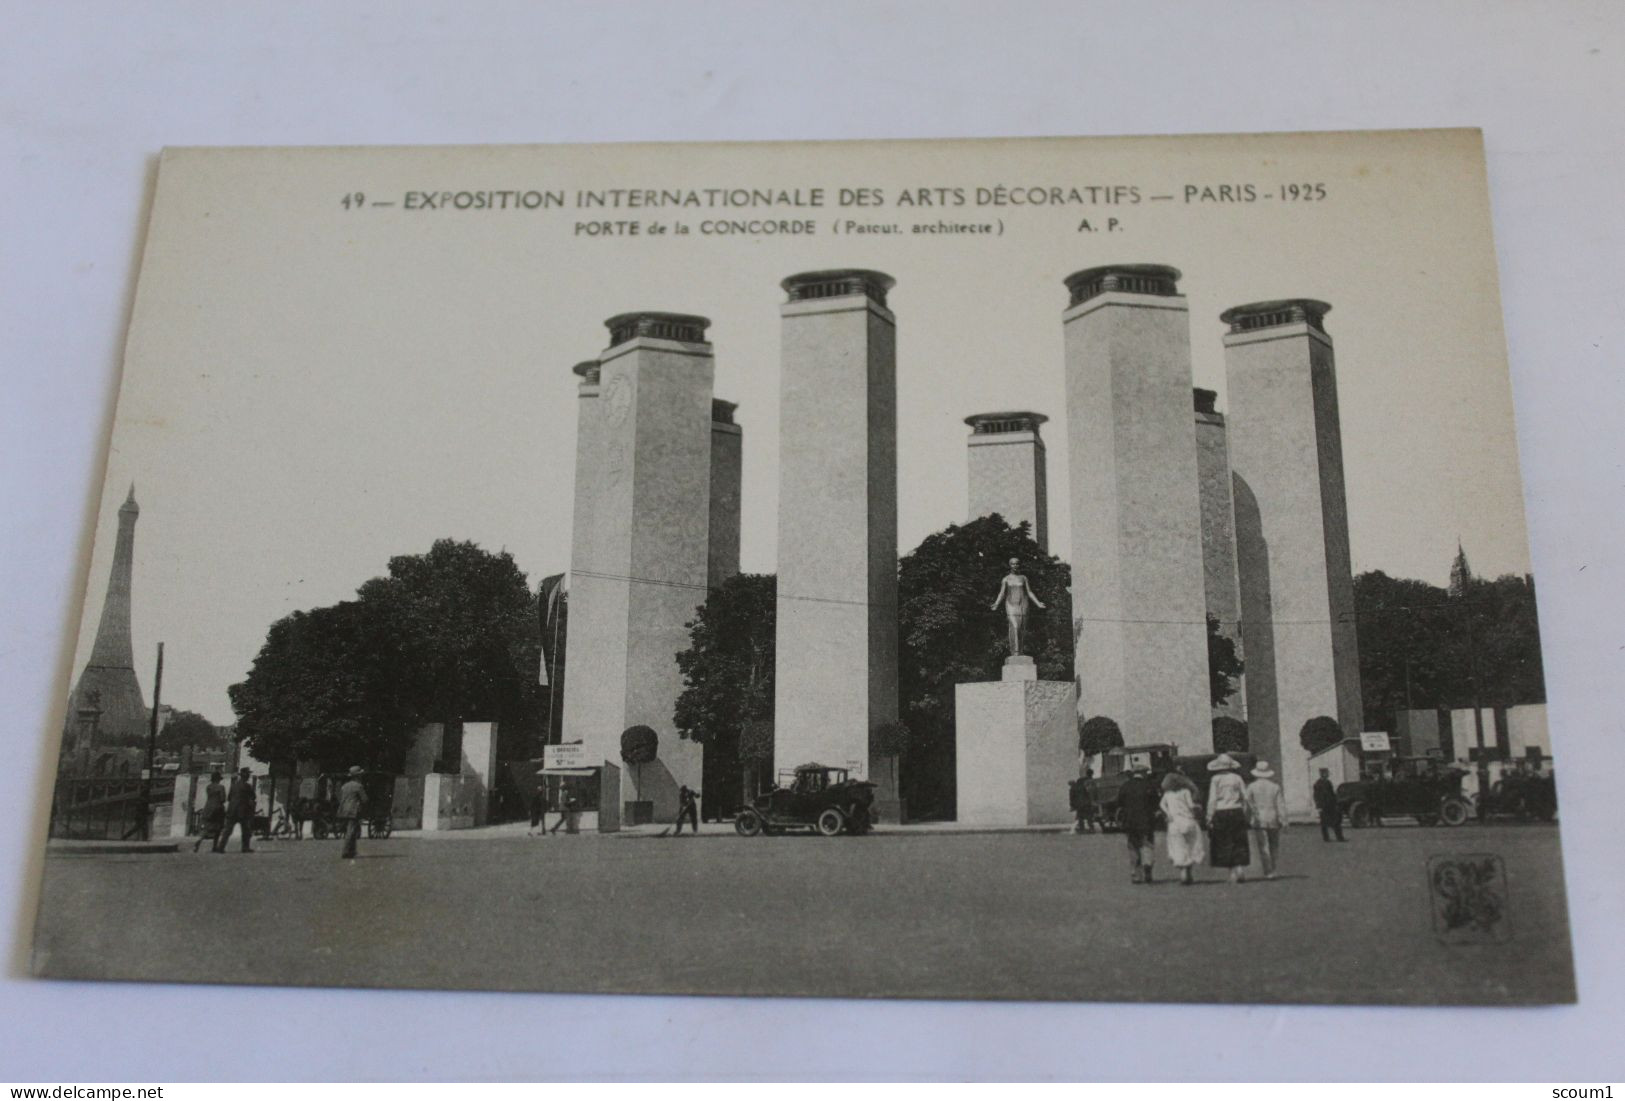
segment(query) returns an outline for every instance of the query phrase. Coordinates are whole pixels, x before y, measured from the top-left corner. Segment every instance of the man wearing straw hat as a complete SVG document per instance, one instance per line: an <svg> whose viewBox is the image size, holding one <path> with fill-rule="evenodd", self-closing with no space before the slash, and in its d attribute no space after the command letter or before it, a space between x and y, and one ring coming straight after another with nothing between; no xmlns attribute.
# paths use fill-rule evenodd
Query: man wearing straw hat
<svg viewBox="0 0 1625 1101"><path fill-rule="evenodd" d="M1253 779L1246 786L1244 798L1246 814L1260 857L1265 879L1274 879L1278 860L1281 831L1287 820L1286 802L1281 787L1274 779L1275 774L1267 761L1258 760L1251 770Z"/></svg>

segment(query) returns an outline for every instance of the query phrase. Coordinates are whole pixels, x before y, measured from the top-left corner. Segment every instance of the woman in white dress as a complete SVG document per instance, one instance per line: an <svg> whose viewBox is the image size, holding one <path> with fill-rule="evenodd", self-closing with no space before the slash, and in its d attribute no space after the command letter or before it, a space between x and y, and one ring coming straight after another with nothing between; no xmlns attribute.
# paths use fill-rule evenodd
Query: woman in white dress
<svg viewBox="0 0 1625 1101"><path fill-rule="evenodd" d="M1196 802L1197 789L1194 783L1175 770L1167 774L1161 784L1162 793L1160 808L1167 822L1166 843L1170 860L1179 871L1182 885L1193 884L1193 868L1205 859L1205 845L1200 816L1200 810Z"/></svg>

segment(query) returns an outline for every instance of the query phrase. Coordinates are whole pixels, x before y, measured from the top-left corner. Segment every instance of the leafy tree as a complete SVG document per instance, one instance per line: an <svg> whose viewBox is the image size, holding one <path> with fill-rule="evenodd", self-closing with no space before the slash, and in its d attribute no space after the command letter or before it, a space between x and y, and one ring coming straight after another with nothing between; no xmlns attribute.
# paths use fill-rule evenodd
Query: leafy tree
<svg viewBox="0 0 1625 1101"><path fill-rule="evenodd" d="M1250 745L1249 731L1246 723L1231 716L1217 716L1212 721L1213 747L1215 753L1244 753L1249 751Z"/></svg>
<svg viewBox="0 0 1625 1101"><path fill-rule="evenodd" d="M900 777L912 817L951 816L955 807L954 688L959 683L998 680L1007 654L1005 614L991 607L1010 558L1016 558L1046 610L1033 609L1027 619L1027 653L1035 658L1041 679L1073 680L1073 644L1069 566L1043 551L1032 539L1027 525L1013 527L995 514L933 533L900 561L898 582L899 674L900 717L911 733L909 760Z"/></svg>
<svg viewBox="0 0 1625 1101"><path fill-rule="evenodd" d="M420 717L412 706L393 623L375 606L359 601L351 601L290 615L273 625L245 680L228 688L241 741L261 760L313 759L330 768L354 764L396 772Z"/></svg>
<svg viewBox="0 0 1625 1101"><path fill-rule="evenodd" d="M688 625L690 647L675 657L686 684L674 709L674 722L680 737L703 745L702 785L708 806L726 808L741 797L745 766L759 767L772 759L776 610L776 579L773 575L741 574L730 578L710 592Z"/></svg>
<svg viewBox="0 0 1625 1101"><path fill-rule="evenodd" d="M491 554L470 543L440 540L425 554L392 558L388 575L364 583L354 600L291 615L273 625L245 680L228 688L242 741L263 760L312 759L329 768L358 764L397 772L416 729L426 722L486 718L501 723L505 739L540 722L536 674L539 651L538 613L524 576L507 553Z"/></svg>
<svg viewBox="0 0 1625 1101"><path fill-rule="evenodd" d="M738 747L739 758L742 763L755 764L764 764L772 761L774 749L774 726L771 720L753 720L742 723L740 729Z"/></svg>
<svg viewBox="0 0 1625 1101"><path fill-rule="evenodd" d="M1234 640L1219 633L1219 622L1216 617L1210 615L1206 616L1207 633L1207 646L1210 682L1210 704L1214 707L1222 706L1237 690L1240 678L1244 670L1244 663L1238 658Z"/></svg>
<svg viewBox="0 0 1625 1101"><path fill-rule="evenodd" d="M743 722L769 720L773 717L776 614L776 576L769 574L741 574L730 578L710 593L688 625L691 647L675 656L686 685L675 706L674 723L681 737L710 746L729 739L736 743Z"/></svg>
<svg viewBox="0 0 1625 1101"><path fill-rule="evenodd" d="M408 670L412 706L428 721L486 720L518 721L536 700L537 671L541 656L538 608L525 576L508 553L491 554L470 542L437 540L427 554L392 557L387 575L365 583L358 592L361 602L378 605L403 634L399 653Z"/></svg>
<svg viewBox="0 0 1625 1101"><path fill-rule="evenodd" d="M1312 755L1339 744L1344 740L1344 732L1337 720L1329 716L1321 715L1307 720L1299 732L1299 741L1303 748Z"/></svg>
<svg viewBox="0 0 1625 1101"><path fill-rule="evenodd" d="M1122 747L1125 743L1121 729L1114 719L1104 716L1094 716L1080 722L1079 731L1079 751L1088 756L1095 756L1109 749Z"/></svg>
<svg viewBox="0 0 1625 1101"><path fill-rule="evenodd" d="M1406 708L1500 706L1544 702L1545 692L1534 582L1529 576L1507 575L1491 580L1475 576L1459 550L1447 588L1370 571L1355 578L1354 589L1363 704L1369 726L1390 726L1395 711Z"/></svg>
<svg viewBox="0 0 1625 1101"><path fill-rule="evenodd" d="M156 741L157 748L168 753L180 753L189 748L196 752L218 749L225 744L225 739L219 730L202 715L186 710L181 710L174 713L159 732Z"/></svg>

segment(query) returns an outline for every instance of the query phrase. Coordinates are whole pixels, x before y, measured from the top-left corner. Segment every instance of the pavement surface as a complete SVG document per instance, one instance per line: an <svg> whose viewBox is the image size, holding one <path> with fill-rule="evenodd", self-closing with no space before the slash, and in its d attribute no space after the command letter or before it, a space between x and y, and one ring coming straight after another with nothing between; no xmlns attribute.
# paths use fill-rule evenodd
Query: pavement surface
<svg viewBox="0 0 1625 1101"><path fill-rule="evenodd" d="M1393 828L1350 832L1348 844L1323 843L1310 827L1287 831L1280 878L1232 886L1219 869L1199 869L1204 881L1188 889L1170 881L1165 859L1153 886L1131 885L1122 836L1013 832L968 834L902 830L863 837L737 837L714 825L698 838L591 834L528 839L522 829L456 845L406 836L361 843L361 859L340 861L338 841L264 842L252 853L94 854L52 852L48 855L34 959L39 975L66 978L599 992L1105 1000L1461 1004L1523 1004L1572 1001L1574 988L1557 830L1549 825L1472 825L1456 829ZM1446 943L1436 927L1428 858L1498 855L1506 870L1506 915L1481 942Z"/></svg>

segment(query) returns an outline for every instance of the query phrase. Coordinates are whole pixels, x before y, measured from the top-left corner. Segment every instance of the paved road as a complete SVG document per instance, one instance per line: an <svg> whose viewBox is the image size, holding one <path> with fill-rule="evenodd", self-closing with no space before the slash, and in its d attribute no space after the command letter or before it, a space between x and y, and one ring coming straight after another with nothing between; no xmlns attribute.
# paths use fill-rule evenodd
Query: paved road
<svg viewBox="0 0 1625 1101"><path fill-rule="evenodd" d="M1232 887L1214 870L1199 887L1130 885L1121 837L1042 834L739 838L519 837L460 843L413 839L363 842L363 859L341 864L336 842L264 843L257 854L65 855L48 857L35 961L41 974L62 977L548 990L1183 1001L1526 1003L1573 1000L1573 986L1557 831L1550 826L1471 826L1453 830L1405 828L1351 832L1349 844L1324 844L1310 828L1288 831L1282 879ZM1510 940L1448 946L1435 937L1425 867L1429 854L1496 853L1508 868Z"/></svg>

